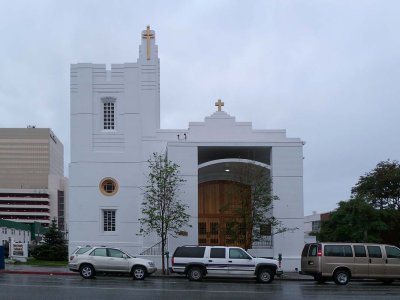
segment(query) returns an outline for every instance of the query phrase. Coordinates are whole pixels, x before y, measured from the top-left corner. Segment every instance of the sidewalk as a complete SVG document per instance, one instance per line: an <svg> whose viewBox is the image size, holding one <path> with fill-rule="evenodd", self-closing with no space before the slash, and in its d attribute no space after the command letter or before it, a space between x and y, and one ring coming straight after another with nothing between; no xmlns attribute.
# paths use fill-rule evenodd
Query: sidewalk
<svg viewBox="0 0 400 300"><path fill-rule="evenodd" d="M75 276L79 276L79 273L70 271L67 266L63 267L51 267L35 266L20 264L5 264L5 270L0 270L0 274L4 273L7 274L19 274L42 275L54 275ZM312 280L312 276L306 276L293 272L287 272L279 276L274 277L277 280ZM183 276L178 274L163 275L161 271L159 270L152 274L151 277L164 278L166 279L171 278L183 278Z"/></svg>
<svg viewBox="0 0 400 300"><path fill-rule="evenodd" d="M25 274L48 275L78 275L78 273L70 272L67 266L63 267L51 267L35 266L20 264L5 264L5 268L4 270L0 270L0 275L1 273L16 274Z"/></svg>

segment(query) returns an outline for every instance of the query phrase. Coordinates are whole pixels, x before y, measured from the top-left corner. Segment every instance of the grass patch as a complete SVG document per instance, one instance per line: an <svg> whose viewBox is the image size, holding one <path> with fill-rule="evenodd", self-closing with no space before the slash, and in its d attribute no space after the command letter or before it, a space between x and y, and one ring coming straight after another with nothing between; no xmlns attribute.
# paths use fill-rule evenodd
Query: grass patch
<svg viewBox="0 0 400 300"><path fill-rule="evenodd" d="M35 266L60 266L65 267L69 264L68 263L67 261L55 261L39 260L32 257L29 257L26 263L20 263L23 264Z"/></svg>

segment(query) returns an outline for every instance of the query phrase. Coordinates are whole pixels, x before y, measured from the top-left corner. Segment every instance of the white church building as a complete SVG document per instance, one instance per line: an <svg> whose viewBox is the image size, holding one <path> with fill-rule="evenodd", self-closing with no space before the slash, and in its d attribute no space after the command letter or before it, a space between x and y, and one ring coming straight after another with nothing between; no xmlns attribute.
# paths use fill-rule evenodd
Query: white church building
<svg viewBox="0 0 400 300"><path fill-rule="evenodd" d="M273 202L273 214L285 227L295 229L278 234L267 232L259 239L254 241L249 252L257 256L277 258L280 252L283 258L282 266L285 271L293 271L300 266L300 254L304 243L303 220L303 143L300 138L287 138L285 129L252 129L252 122L239 122L224 110L224 103L219 100L210 109L211 114L201 122L190 122L187 129L160 129L160 67L154 31L148 27L142 32L137 63L113 64L109 71L104 64L80 63L71 65L71 153L69 195L69 252L73 251L79 245L106 245L118 247L134 255L157 255L157 247L160 241L157 236L140 236L141 205L148 167L147 161L153 152L166 152L169 159L178 164L182 176L186 181L182 187L181 200L188 205L191 227L184 228L177 238L169 238L168 249L171 254L178 245L208 244L219 245L228 244L220 232L223 225L218 217L218 202L220 197L226 197L232 178L233 166L251 164L267 169L272 179L273 194L280 198Z"/></svg>

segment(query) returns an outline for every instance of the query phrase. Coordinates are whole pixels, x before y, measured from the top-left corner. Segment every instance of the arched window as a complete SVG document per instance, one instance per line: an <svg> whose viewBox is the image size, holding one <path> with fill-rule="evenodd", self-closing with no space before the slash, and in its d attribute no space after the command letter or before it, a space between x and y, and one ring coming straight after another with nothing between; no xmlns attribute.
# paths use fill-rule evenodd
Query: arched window
<svg viewBox="0 0 400 300"><path fill-rule="evenodd" d="M103 129L106 130L114 130L115 128L115 103L116 99L112 97L104 97L103 99L102 97L103 107Z"/></svg>

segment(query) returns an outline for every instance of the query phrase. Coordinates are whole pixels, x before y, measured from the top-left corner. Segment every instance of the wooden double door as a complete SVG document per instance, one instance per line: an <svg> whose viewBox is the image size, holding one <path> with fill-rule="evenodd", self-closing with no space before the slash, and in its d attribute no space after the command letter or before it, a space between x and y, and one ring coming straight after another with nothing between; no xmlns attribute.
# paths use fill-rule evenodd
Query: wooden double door
<svg viewBox="0 0 400 300"><path fill-rule="evenodd" d="M243 195L247 193L240 192L250 187L231 181L212 181L199 184L198 207L198 241L199 245L207 245L236 246L245 247L246 243L246 238L251 238L251 230L248 228L240 228L241 220L243 216L237 213L243 204ZM232 228L236 228L234 233Z"/></svg>

